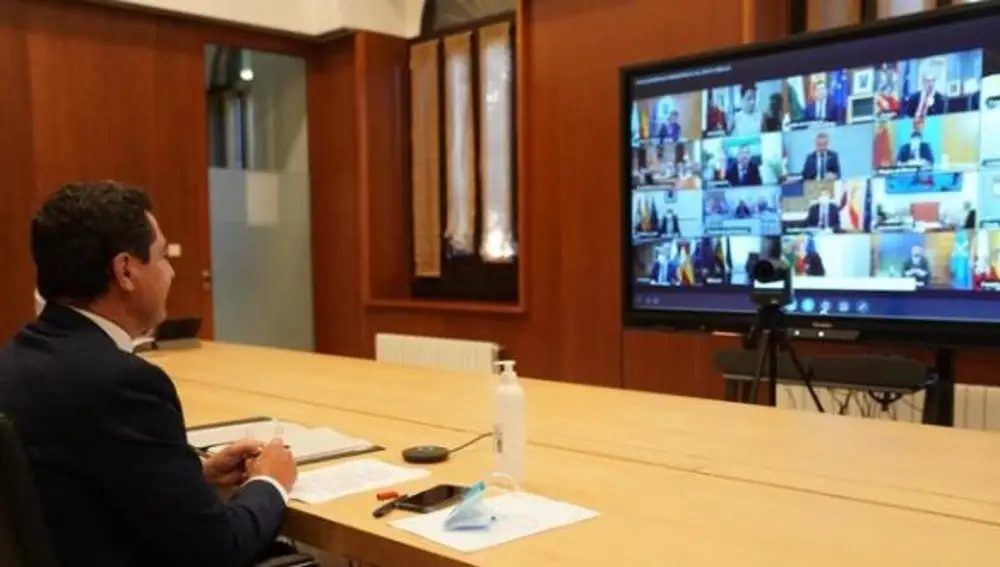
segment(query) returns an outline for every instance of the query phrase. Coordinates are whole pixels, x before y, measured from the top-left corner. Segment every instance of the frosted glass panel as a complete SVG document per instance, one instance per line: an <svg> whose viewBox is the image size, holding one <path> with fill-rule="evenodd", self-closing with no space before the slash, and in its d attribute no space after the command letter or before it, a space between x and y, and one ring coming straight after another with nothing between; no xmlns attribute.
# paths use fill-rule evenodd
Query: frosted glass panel
<svg viewBox="0 0 1000 567"><path fill-rule="evenodd" d="M305 66L301 59L281 55L253 52L240 60L245 68L252 68L253 80L245 97L248 102L248 127L253 130L246 133L250 169L213 168L209 169L210 225L213 285L212 291L215 338L221 341L313 351L314 345L310 225L310 189L306 119Z"/></svg>

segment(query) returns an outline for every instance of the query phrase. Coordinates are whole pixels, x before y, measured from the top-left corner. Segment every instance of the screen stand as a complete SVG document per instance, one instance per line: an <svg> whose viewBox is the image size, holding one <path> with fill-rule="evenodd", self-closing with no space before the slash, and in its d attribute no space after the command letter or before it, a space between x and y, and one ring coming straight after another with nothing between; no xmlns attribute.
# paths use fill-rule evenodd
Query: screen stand
<svg viewBox="0 0 1000 567"><path fill-rule="evenodd" d="M933 371L933 379L927 385L924 402L925 406L922 419L922 423L953 427L954 425L955 355L954 350L950 348L937 348L935 352L935 361Z"/></svg>
<svg viewBox="0 0 1000 567"><path fill-rule="evenodd" d="M749 399L756 404L758 388L764 376L765 363L767 367L768 389L768 404L774 408L777 403L777 392L779 352L786 352L797 373L810 395L817 410L821 413L825 411L813 387L811 372L807 371L788 339L788 331L782 305L762 305L758 310L757 321L751 328L745 340L745 347L752 350L757 348L762 334L765 334L765 344L759 355L755 374L750 388Z"/></svg>

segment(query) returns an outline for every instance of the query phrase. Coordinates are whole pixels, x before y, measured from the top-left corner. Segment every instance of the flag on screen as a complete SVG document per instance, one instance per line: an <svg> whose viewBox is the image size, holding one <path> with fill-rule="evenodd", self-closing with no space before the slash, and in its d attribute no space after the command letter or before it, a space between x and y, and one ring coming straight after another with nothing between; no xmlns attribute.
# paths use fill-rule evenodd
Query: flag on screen
<svg viewBox="0 0 1000 567"><path fill-rule="evenodd" d="M788 78L788 88L787 92L788 106L788 112L792 120L798 120L802 118L804 114L805 105L804 96L805 90L804 79L800 76Z"/></svg>
<svg viewBox="0 0 1000 567"><path fill-rule="evenodd" d="M846 212L846 221L850 229L856 230L861 228L863 215L863 197L861 189L857 180L846 181L847 185L845 191L842 193L839 205L842 221Z"/></svg>
<svg viewBox="0 0 1000 567"><path fill-rule="evenodd" d="M842 69L839 71L833 71L829 73L828 95L839 107L843 108L847 101L847 93L845 73Z"/></svg>
<svg viewBox="0 0 1000 567"><path fill-rule="evenodd" d="M727 272L731 272L733 267L732 254L730 245L731 241L730 241L729 237L725 237L726 241L725 252L725 264Z"/></svg>
<svg viewBox="0 0 1000 567"><path fill-rule="evenodd" d="M863 231L867 233L871 231L872 225L872 195L871 180L866 178L865 187L864 202L863 209L865 213L863 217Z"/></svg>

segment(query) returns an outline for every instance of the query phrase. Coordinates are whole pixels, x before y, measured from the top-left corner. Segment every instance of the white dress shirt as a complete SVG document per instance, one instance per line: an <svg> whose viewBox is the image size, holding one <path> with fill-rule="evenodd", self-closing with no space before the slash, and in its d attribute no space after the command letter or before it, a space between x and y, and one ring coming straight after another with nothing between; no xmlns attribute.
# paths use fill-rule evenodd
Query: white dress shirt
<svg viewBox="0 0 1000 567"><path fill-rule="evenodd" d="M70 306L74 311L85 317L96 325L112 339L119 350L130 353L133 352L133 339L125 330L115 323L106 318L91 312ZM287 491L278 481L271 477L262 475L258 475L250 478L245 482L263 481L272 485L278 492L281 496L285 504L287 505L289 498Z"/></svg>

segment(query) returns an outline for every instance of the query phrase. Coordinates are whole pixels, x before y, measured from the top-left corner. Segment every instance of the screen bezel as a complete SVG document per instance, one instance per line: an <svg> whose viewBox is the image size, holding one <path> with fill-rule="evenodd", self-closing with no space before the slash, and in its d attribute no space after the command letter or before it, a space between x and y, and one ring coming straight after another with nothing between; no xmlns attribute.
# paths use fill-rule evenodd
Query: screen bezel
<svg viewBox="0 0 1000 567"><path fill-rule="evenodd" d="M1000 16L1000 1L957 5L838 29L805 33L777 40L725 48L701 54L624 66L620 72L619 125L622 263L621 267L623 324L625 328L646 328L670 330L692 330L710 332L746 332L756 319L754 312L700 310L696 311L636 309L634 303L635 282L633 276L631 157L631 130L632 84L634 77L673 72L730 61L777 54L783 51L815 48L847 41L853 41L989 16ZM822 317L790 313L788 320L790 328L857 331L857 341L870 342L965 346L995 346L1000 343L1000 322L974 322L953 320L903 319L884 317Z"/></svg>

